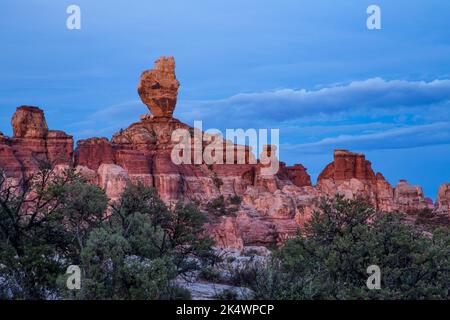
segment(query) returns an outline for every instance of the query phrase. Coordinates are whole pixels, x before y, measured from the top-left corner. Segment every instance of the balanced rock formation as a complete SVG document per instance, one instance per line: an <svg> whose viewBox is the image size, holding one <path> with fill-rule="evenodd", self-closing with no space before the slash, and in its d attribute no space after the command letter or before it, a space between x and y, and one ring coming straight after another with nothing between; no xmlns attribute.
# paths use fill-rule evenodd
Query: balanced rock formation
<svg viewBox="0 0 450 320"><path fill-rule="evenodd" d="M173 57L161 57L155 62L155 69L146 71L142 74L138 87L138 92L142 100L147 106L153 115L159 117L172 117L176 103L179 83L175 76L175 61Z"/></svg>
<svg viewBox="0 0 450 320"><path fill-rule="evenodd" d="M143 72L138 89L140 97L153 115L145 115L125 129L118 132L111 138L92 138L78 141L74 153L72 137L61 131L49 130L42 110L36 107L19 107L13 117L12 123L14 134L11 138L0 133L0 167L10 179L19 179L38 170L40 162L44 161L59 166L73 167L88 180L104 189L111 200L117 200L128 183L139 182L156 189L162 199L170 205L179 202L195 202L209 216L205 231L214 238L218 246L241 249L245 246L280 244L286 239L295 235L311 217L321 197L327 195L342 194L349 198L362 197L370 201L377 210L409 212L430 208L433 204L425 199L421 189L402 180L394 189L380 173L375 173L364 155L342 150L335 150L334 159L319 176L317 186L313 186L306 168L299 164L289 167L280 161L278 173L267 173L267 165L255 160L249 147L233 144L227 141L218 141L223 150L233 150L232 162L217 161L212 164L203 161L177 164L172 159L172 152L178 142L172 141L172 134L180 128L188 132L192 140L188 146L194 160L195 146L199 147L202 154L213 142L212 136L202 140L203 133L173 118L179 86L175 76L175 63L173 57L163 57L156 61L154 70ZM442 212L449 212L450 184L440 188L436 209ZM245 163L238 162L237 151L243 151ZM268 145L266 157L273 151Z"/></svg>

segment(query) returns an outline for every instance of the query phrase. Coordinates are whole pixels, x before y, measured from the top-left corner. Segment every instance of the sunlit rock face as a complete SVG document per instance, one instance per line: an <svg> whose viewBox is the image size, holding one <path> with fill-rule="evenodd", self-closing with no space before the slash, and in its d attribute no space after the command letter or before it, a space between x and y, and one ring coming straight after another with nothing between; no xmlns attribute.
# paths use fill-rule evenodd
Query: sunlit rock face
<svg viewBox="0 0 450 320"><path fill-rule="evenodd" d="M425 198L424 194L420 186L413 186L403 179L393 188L385 179L381 173L374 173L371 167L371 163L365 159L365 155L350 152L346 150L336 150L334 154L334 161L326 167L319 177L317 187L322 191L329 195L341 194L348 198L352 198L359 197L368 200L377 210L387 212L397 211L403 213L412 213L427 209L433 209L433 204L431 199Z"/></svg>
<svg viewBox="0 0 450 320"><path fill-rule="evenodd" d="M344 150L336 150L334 153L334 161L328 165L320 175L318 179L317 188L329 196L333 196L339 194L351 199L359 197L368 200L377 210L384 211L391 211L395 208L394 199L394 192L392 187L379 172L377 175L372 169L370 162L366 160L364 154L355 153Z"/></svg>
<svg viewBox="0 0 450 320"><path fill-rule="evenodd" d="M142 74L138 87L138 92L143 102L149 109L152 114L157 117L172 117L176 105L179 83L175 75L175 61L173 57L160 57L155 63L154 69L146 71Z"/></svg>
<svg viewBox="0 0 450 320"><path fill-rule="evenodd" d="M13 130L13 137L8 137L2 134L0 136L0 167L6 171L8 175L16 177L30 176L44 164L73 166L73 138L62 131L49 130L45 118L43 110L37 107L29 106L18 107L12 118L11 122Z"/></svg>
<svg viewBox="0 0 450 320"><path fill-rule="evenodd" d="M316 186L312 185L307 169L300 164L288 166L281 162L277 173L264 173L267 166L258 161L249 161L254 158L248 147L220 141L223 148L231 145L232 151L242 150L247 162L241 165L235 155L230 164L218 163L208 164L204 162L176 164L172 161L171 153L177 143L172 141L172 133L179 129L187 130L191 138L191 154L195 153L194 146L199 146L202 154L210 144L210 139L206 142L195 134L195 129L172 117L176 105L179 83L175 76L175 60L171 57L163 57L157 60L154 69L143 73L139 82L138 90L140 97L151 113L142 116L140 120L113 135L111 139L96 137L78 141L74 152L72 137L61 131L48 130L42 109L26 106L18 108L12 119L14 137L8 137L0 133L0 167L11 181L15 181L38 170L40 162L47 161L61 168L72 167L88 181L103 188L112 201L119 199L128 183L139 182L156 189L163 200L170 205L179 202L196 202L209 219L205 226L207 234L214 238L218 247L241 249L245 246L281 244L288 238L292 237L308 222L322 197L340 194L352 199L359 197L366 199L379 211L413 212L433 207L433 203L425 198L421 188L401 181L394 189L381 173L375 173L363 154L342 150L335 150L333 160L320 175ZM440 187L435 212L449 213L450 193L450 184Z"/></svg>
<svg viewBox="0 0 450 320"><path fill-rule="evenodd" d="M44 113L40 108L31 106L22 106L17 109L12 118L13 136L16 138L28 138L43 139L47 136L48 130L47 124L45 120Z"/></svg>

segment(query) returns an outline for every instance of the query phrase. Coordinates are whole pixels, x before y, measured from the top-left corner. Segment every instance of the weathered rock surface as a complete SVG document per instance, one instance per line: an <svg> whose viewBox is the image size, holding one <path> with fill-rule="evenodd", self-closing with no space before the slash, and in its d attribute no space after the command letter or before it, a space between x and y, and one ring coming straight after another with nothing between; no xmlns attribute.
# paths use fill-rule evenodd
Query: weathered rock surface
<svg viewBox="0 0 450 320"><path fill-rule="evenodd" d="M442 213L448 213L450 216L450 183L446 184L443 184L439 189L436 204L436 208L437 212Z"/></svg>
<svg viewBox="0 0 450 320"><path fill-rule="evenodd" d="M113 164L102 164L98 169L98 182L99 186L103 188L110 199L114 201L120 198L120 196L125 189L130 180L128 173L121 167L117 165Z"/></svg>
<svg viewBox="0 0 450 320"><path fill-rule="evenodd" d="M18 108L12 118L13 134L15 138L30 138L43 139L47 136L48 130L47 123L46 123L43 110L36 107L30 106L23 106Z"/></svg>
<svg viewBox="0 0 450 320"><path fill-rule="evenodd" d="M36 107L26 106L18 107L12 118L13 135L12 139L0 134L0 166L6 171L8 175L19 177L32 174L44 163L49 163L53 165L66 165L71 166L73 162L73 138L61 131L57 131L49 130L42 110Z"/></svg>
<svg viewBox="0 0 450 320"><path fill-rule="evenodd" d="M138 89L142 100L154 115L143 115L140 120L114 135L111 140L104 138L92 138L78 141L74 153L72 137L60 131L49 130L42 110L36 107L19 107L13 117L12 123L14 134L12 138L0 134L0 166L11 179L19 179L38 170L40 162L46 161L62 167L73 167L89 181L103 187L111 200L116 200L129 182L141 182L156 189L163 200L169 203L194 201L199 204L209 217L206 230L217 242L220 247L241 249L246 246L265 246L282 243L285 239L293 236L309 220L321 197L327 195L342 194L349 198L364 197L379 211L389 211L413 212L433 207L432 201L425 198L421 188L401 181L394 189L381 173L375 173L364 155L337 149L334 154L334 161L327 166L318 178L317 186L313 186L306 169L301 165L287 166L281 162L278 173L265 173L267 167L258 162L249 162L253 155L247 146L232 145L232 151L242 150L247 160L245 164L238 163L237 156L232 157L232 164L213 163L175 164L170 157L175 144L171 138L174 131L180 128L189 131L192 139L190 148L194 160L194 146L199 145L202 153L212 141L200 141L194 129L172 117L176 102L179 84L175 77L175 59L163 57L156 62L155 69L143 73ZM443 185L439 191L436 211L449 213L450 185ZM224 196L220 216L211 210L210 204ZM220 141L223 147L229 146L230 142Z"/></svg>
<svg viewBox="0 0 450 320"><path fill-rule="evenodd" d="M318 177L317 187L326 194L332 196L339 194L351 199L358 197L364 198L374 205L377 210L386 211L390 211L394 208L393 197L394 195L392 186L387 182L381 174L375 174L371 167L371 163L365 159L364 154L353 153L346 150L336 150L334 153L334 161L327 166Z"/></svg>
<svg viewBox="0 0 450 320"><path fill-rule="evenodd" d="M319 177L317 186L320 190L329 195L341 194L348 198L360 197L369 201L378 210L388 212L395 211L405 213L411 213L420 211L426 209L433 209L433 204L431 200L426 198L420 186L412 186L407 181L401 180L394 189L385 179L381 173L374 173L371 167L371 163L365 159L365 155L350 152L345 150L336 150L334 154L334 161L326 167Z"/></svg>
<svg viewBox="0 0 450 320"><path fill-rule="evenodd" d="M306 169L303 165L299 164L295 164L295 165L290 167L286 167L289 179L297 186L299 187L312 186L311 179Z"/></svg>
<svg viewBox="0 0 450 320"><path fill-rule="evenodd" d="M87 167L93 170L97 170L101 164L114 164L115 160L113 151L112 146L109 141L105 138L89 138L91 139L81 140L77 142L77 147L74 154L75 162L78 165Z"/></svg>
<svg viewBox="0 0 450 320"><path fill-rule="evenodd" d="M173 113L176 104L179 85L179 83L175 76L175 61L173 57L162 57L156 61L154 70L145 71L142 75L138 87L138 92L142 100L147 106L153 115L159 117L171 117Z"/></svg>
<svg viewBox="0 0 450 320"><path fill-rule="evenodd" d="M429 202L425 198L424 194L420 186L414 186L410 184L405 180L401 180L395 188L394 193L394 197L395 209L398 211L408 213L420 211L427 208L433 209L432 205L430 206Z"/></svg>

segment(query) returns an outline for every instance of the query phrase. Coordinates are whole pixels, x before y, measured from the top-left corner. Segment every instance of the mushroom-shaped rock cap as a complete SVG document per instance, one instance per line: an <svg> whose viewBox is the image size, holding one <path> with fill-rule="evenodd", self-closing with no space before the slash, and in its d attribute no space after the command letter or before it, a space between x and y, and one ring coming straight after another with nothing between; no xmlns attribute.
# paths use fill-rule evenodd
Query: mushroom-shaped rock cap
<svg viewBox="0 0 450 320"><path fill-rule="evenodd" d="M156 117L172 117L176 104L179 85L179 81L176 79L175 72L175 61L173 57L160 57L155 63L155 68L152 70L145 71L141 76L138 88L138 92L143 103L146 104L152 114Z"/></svg>

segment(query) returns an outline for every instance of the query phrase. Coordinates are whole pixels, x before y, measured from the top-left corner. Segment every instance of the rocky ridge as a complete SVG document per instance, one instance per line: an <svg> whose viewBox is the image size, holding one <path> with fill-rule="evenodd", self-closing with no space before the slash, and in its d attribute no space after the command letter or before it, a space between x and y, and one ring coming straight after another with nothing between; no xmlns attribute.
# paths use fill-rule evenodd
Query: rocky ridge
<svg viewBox="0 0 450 320"><path fill-rule="evenodd" d="M137 122L115 134L111 140L104 138L93 138L77 141L77 147L73 151L73 138L62 131L49 130L42 110L36 107L26 106L18 107L12 119L13 137L8 137L0 133L0 166L11 181L15 181L38 170L40 163L47 162L60 166L73 167L90 181L102 187L113 201L117 199L129 181L140 182L157 189L162 199L170 204L180 201L192 201L198 203L209 217L206 227L209 234L214 237L219 247L241 249L245 246L266 246L280 243L297 232L310 217L321 197L342 194L349 198L362 197L369 200L378 211L396 211L408 214L428 209L439 215L450 216L450 184L443 185L439 190L436 205L424 196L422 189L403 180L394 187L379 173L375 173L364 155L343 150L335 150L334 161L325 168L318 178L317 185L313 186L305 167L299 164L288 166L281 162L279 171L272 175L262 174L263 165L259 162L252 164L192 164L174 164L171 159L171 152L175 144L170 138L176 129L195 130L172 116L177 100L179 83L175 75L175 63L172 57L163 57L156 62L155 69L143 73L138 88L138 93L153 115L145 115ZM196 141L194 136L192 144L199 143L203 151L209 145L203 141ZM248 146L233 146L245 150L247 159L252 156Z"/></svg>

